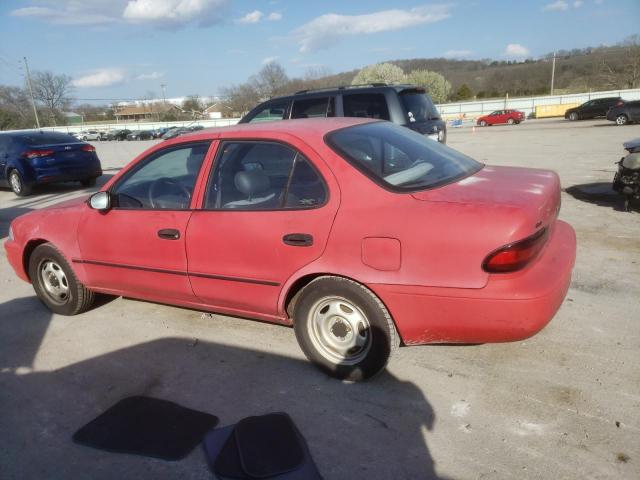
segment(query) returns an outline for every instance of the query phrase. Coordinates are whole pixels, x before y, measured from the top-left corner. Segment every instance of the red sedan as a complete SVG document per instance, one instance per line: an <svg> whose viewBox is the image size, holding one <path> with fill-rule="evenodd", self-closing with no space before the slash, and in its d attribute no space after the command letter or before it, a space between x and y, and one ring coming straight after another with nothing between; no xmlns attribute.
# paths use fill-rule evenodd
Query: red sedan
<svg viewBox="0 0 640 480"><path fill-rule="evenodd" d="M489 126L497 124L518 124L525 120L525 115L523 112L516 110L497 110L487 115L478 117L476 120L477 125L482 126Z"/></svg>
<svg viewBox="0 0 640 480"><path fill-rule="evenodd" d="M560 202L559 178L553 171L486 166L452 149L393 123L351 118L331 118L249 124L188 134L155 146L139 156L94 195L23 215L13 221L5 247L10 263L21 278L32 283L40 300L55 313L72 316L90 308L96 291L291 325L306 356L330 375L355 380L367 378L384 368L391 351L399 344L504 342L525 339L544 327L559 308L569 286L577 245L572 227L557 219Z"/></svg>

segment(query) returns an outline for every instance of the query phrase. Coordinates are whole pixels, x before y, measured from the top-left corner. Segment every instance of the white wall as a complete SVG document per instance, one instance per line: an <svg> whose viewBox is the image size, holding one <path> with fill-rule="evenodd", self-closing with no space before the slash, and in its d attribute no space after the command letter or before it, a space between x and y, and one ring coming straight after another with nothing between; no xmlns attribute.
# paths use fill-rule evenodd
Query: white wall
<svg viewBox="0 0 640 480"><path fill-rule="evenodd" d="M52 127L44 127L41 129L70 133L88 130L108 131L112 130L127 129L135 131L142 130L148 130L165 127L175 126L179 127L188 126L201 125L206 128L213 127L218 127L234 125L241 119L235 118L231 119L214 119L190 121L164 122L124 122L94 125L94 124Z"/></svg>

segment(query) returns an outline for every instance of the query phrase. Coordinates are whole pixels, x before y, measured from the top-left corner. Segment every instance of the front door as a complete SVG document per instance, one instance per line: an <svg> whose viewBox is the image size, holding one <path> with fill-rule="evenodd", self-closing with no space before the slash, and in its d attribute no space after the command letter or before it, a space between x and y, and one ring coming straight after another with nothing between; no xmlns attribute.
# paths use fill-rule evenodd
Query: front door
<svg viewBox="0 0 640 480"><path fill-rule="evenodd" d="M210 143L206 141L169 147L155 152L139 162L110 188L114 207L106 212L88 210L80 225L78 236L82 258L75 261L82 262L87 274L88 286L96 289L146 298L174 300L196 300L188 280L185 247L185 232L191 213L191 198L200 168Z"/></svg>
<svg viewBox="0 0 640 480"><path fill-rule="evenodd" d="M225 141L220 144L205 197L203 209L194 211L189 224L186 243L190 278L194 292L203 302L240 313L246 312L276 316L278 297L283 285L292 274L317 258L322 254L336 213L339 200L335 181L322 160L313 158L314 164L295 148L286 144L257 141Z"/></svg>

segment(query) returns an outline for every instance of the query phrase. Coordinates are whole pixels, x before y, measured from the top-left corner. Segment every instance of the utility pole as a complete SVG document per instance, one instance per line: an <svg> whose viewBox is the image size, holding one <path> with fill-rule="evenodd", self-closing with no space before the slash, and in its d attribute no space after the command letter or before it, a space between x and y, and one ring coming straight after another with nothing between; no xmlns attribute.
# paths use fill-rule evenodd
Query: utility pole
<svg viewBox="0 0 640 480"><path fill-rule="evenodd" d="M554 93L554 80L555 74L556 56L556 52L554 52L553 55L552 65L551 84L550 91L550 95L553 95Z"/></svg>
<svg viewBox="0 0 640 480"><path fill-rule="evenodd" d="M164 83L160 85L162 90L163 100L163 104L166 105L166 98L165 91L166 83L165 85Z"/></svg>
<svg viewBox="0 0 640 480"><path fill-rule="evenodd" d="M37 126L38 130L40 128L40 124L36 107L34 99L32 86L30 74L29 70L26 56L22 58L24 59L24 61L27 79L31 100L32 105L36 121Z"/></svg>

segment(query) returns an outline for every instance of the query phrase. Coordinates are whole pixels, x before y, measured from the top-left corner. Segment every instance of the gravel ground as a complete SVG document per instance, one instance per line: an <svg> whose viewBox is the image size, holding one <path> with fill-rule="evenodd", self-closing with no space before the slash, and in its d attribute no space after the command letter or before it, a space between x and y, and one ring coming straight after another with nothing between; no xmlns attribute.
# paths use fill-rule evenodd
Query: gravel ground
<svg viewBox="0 0 640 480"><path fill-rule="evenodd" d="M75 445L70 438L76 429L126 395L148 394L218 415L223 426L247 416L281 410L289 412L305 435L322 474L326 479L412 479L435 478L472 479L573 479L640 479L640 213L623 213L620 199L608 191L625 140L640 136L640 126L616 127L605 121L538 120L515 126L450 129L449 145L489 164L550 168L560 173L563 189L561 218L572 224L578 235L578 253L573 282L564 305L551 323L539 334L523 342L472 346L418 346L399 349L384 374L364 384L344 384L324 376L305 361L289 328L121 298L103 301L103 305L77 317L52 316L35 298L31 286L16 278L3 255L0 264L0 479L58 478L211 478L200 448L178 463L133 456L112 454ZM9 191L0 191L0 237L6 237L9 222L19 214L87 192L72 184L42 188L29 198L18 199ZM96 143L107 178L153 142Z"/></svg>

